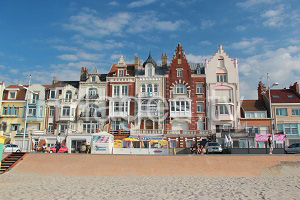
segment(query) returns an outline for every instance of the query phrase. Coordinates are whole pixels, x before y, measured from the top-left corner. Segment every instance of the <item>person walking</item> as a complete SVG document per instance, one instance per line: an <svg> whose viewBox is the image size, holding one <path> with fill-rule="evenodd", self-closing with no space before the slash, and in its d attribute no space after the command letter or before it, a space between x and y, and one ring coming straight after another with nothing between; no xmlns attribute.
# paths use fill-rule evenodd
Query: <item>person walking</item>
<svg viewBox="0 0 300 200"><path fill-rule="evenodd" d="M60 134L58 134L56 138L56 152L57 154L60 148L61 142Z"/></svg>
<svg viewBox="0 0 300 200"><path fill-rule="evenodd" d="M270 135L268 137L268 143L270 151L269 154L272 154L273 149L272 146L272 139Z"/></svg>

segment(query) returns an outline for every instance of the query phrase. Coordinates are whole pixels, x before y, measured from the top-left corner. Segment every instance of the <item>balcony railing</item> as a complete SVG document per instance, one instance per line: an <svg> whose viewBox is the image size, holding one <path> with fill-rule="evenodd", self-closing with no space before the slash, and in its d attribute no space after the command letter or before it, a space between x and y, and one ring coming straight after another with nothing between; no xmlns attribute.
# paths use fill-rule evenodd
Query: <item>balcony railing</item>
<svg viewBox="0 0 300 200"><path fill-rule="evenodd" d="M138 95L138 97L158 97L160 95L159 92L140 92Z"/></svg>
<svg viewBox="0 0 300 200"><path fill-rule="evenodd" d="M85 117L102 117L102 116L101 112L81 112L80 115L80 117L84 118Z"/></svg>
<svg viewBox="0 0 300 200"><path fill-rule="evenodd" d="M84 99L98 99L99 97L99 95L97 94L86 94L84 97Z"/></svg>
<svg viewBox="0 0 300 200"><path fill-rule="evenodd" d="M147 110L149 111L140 111L138 112L139 116L158 116L159 115L159 111L153 111Z"/></svg>
<svg viewBox="0 0 300 200"><path fill-rule="evenodd" d="M165 133L166 134L178 135L183 134L195 135L200 136L208 136L212 135L212 132L207 130L189 130L185 131L181 130L166 130Z"/></svg>
<svg viewBox="0 0 300 200"><path fill-rule="evenodd" d="M163 135L163 130L153 129L149 130L131 130L130 133L132 135Z"/></svg>
<svg viewBox="0 0 300 200"><path fill-rule="evenodd" d="M170 117L175 117L173 118L178 117L191 117L191 112L190 111L182 112L171 111L170 113Z"/></svg>
<svg viewBox="0 0 300 200"><path fill-rule="evenodd" d="M117 135L124 135L122 134L126 135L129 135L130 133L130 131L128 130L110 130L110 134Z"/></svg>

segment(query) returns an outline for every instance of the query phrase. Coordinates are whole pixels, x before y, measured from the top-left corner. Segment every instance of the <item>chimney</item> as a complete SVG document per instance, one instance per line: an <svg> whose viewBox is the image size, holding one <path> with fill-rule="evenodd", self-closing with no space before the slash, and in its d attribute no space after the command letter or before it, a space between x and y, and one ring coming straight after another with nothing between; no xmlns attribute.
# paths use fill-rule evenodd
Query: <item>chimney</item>
<svg viewBox="0 0 300 200"><path fill-rule="evenodd" d="M261 100L263 96L262 92L265 91L266 91L266 86L260 81L258 85L258 91L257 89L258 95L258 100Z"/></svg>
<svg viewBox="0 0 300 200"><path fill-rule="evenodd" d="M294 84L290 86L290 89L299 94L299 86L298 82L295 82Z"/></svg>
<svg viewBox="0 0 300 200"><path fill-rule="evenodd" d="M53 78L52 84L53 84L57 83L57 79L58 78L54 77Z"/></svg>
<svg viewBox="0 0 300 200"><path fill-rule="evenodd" d="M82 67L80 75L80 81L86 81L88 77L88 68L86 68Z"/></svg>
<svg viewBox="0 0 300 200"><path fill-rule="evenodd" d="M165 67L167 66L167 62L168 62L167 58L167 54L162 54L162 66Z"/></svg>

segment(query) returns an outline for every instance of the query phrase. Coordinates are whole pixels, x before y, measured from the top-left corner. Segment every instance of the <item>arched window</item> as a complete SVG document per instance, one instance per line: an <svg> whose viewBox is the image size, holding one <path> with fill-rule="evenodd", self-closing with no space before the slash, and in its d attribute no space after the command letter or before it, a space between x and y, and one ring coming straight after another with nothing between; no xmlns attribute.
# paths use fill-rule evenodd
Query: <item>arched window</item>
<svg viewBox="0 0 300 200"><path fill-rule="evenodd" d="M218 67L223 68L225 67L224 60L224 59L221 55L218 59Z"/></svg>
<svg viewBox="0 0 300 200"><path fill-rule="evenodd" d="M152 88L152 84L148 84L147 87L147 91L148 93L153 91Z"/></svg>
<svg viewBox="0 0 300 200"><path fill-rule="evenodd" d="M141 92L146 92L146 85L144 84L142 84L141 88Z"/></svg>
<svg viewBox="0 0 300 200"><path fill-rule="evenodd" d="M158 85L156 83L154 86L154 92L158 92Z"/></svg>
<svg viewBox="0 0 300 200"><path fill-rule="evenodd" d="M66 93L66 99L72 99L72 93L69 89Z"/></svg>
<svg viewBox="0 0 300 200"><path fill-rule="evenodd" d="M175 87L173 92L175 93L173 94L186 94L187 93L187 89L185 85L183 84L177 84Z"/></svg>

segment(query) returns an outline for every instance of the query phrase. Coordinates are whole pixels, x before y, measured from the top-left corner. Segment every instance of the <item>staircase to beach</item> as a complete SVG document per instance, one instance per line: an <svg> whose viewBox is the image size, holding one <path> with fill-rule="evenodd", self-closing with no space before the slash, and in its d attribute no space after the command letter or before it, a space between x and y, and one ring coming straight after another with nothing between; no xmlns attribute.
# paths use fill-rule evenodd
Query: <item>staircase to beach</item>
<svg viewBox="0 0 300 200"><path fill-rule="evenodd" d="M15 152L11 154L10 154L2 160L2 162L0 170L0 174L4 174L4 173L9 171L11 169L27 155L28 153L19 152Z"/></svg>

